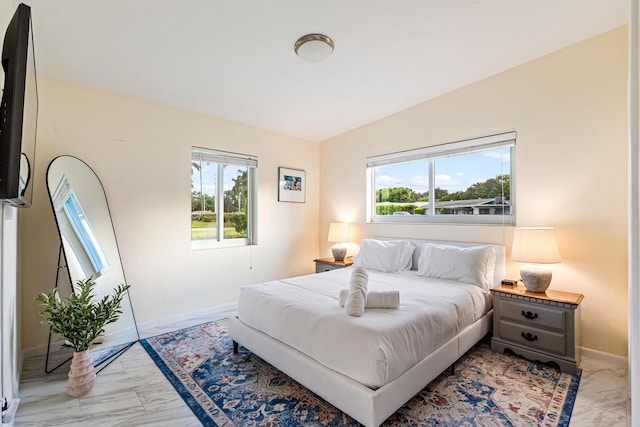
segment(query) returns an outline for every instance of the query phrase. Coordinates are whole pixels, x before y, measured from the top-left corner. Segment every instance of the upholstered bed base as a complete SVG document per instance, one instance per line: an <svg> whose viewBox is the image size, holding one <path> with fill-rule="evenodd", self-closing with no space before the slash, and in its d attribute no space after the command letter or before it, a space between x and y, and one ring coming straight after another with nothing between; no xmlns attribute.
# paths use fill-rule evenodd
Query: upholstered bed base
<svg viewBox="0 0 640 427"><path fill-rule="evenodd" d="M369 388L343 375L320 364L308 356L281 342L245 324L236 317L229 318L229 334L233 341L243 346L273 366L279 369L321 397L358 421L368 427L377 427L398 409L457 360L486 334L491 328L493 311L492 310L398 378L375 390Z"/></svg>

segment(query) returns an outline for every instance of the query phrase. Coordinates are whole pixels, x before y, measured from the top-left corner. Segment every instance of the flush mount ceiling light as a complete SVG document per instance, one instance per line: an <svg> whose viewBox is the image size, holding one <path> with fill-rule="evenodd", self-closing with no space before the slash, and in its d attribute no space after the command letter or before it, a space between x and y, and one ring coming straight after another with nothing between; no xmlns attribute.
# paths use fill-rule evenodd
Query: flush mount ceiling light
<svg viewBox="0 0 640 427"><path fill-rule="evenodd" d="M297 55L304 60L312 62L318 62L327 58L334 51L334 41L329 37L322 34L308 34L299 38L295 43L294 48Z"/></svg>

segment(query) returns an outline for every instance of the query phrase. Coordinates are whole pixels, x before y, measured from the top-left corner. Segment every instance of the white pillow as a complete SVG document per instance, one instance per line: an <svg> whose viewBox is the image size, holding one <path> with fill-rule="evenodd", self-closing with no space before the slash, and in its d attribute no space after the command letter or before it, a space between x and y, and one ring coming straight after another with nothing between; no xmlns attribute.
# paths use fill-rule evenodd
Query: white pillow
<svg viewBox="0 0 640 427"><path fill-rule="evenodd" d="M462 247L428 243L420 247L420 254L418 264L418 273L423 276L442 279L455 280L476 285L486 291L493 286L493 280L496 256L494 246L480 246Z"/></svg>
<svg viewBox="0 0 640 427"><path fill-rule="evenodd" d="M392 240L362 239L360 246L360 250L353 264L367 269L376 270L384 272L396 272L411 269L412 257L415 246L410 242L402 240Z"/></svg>

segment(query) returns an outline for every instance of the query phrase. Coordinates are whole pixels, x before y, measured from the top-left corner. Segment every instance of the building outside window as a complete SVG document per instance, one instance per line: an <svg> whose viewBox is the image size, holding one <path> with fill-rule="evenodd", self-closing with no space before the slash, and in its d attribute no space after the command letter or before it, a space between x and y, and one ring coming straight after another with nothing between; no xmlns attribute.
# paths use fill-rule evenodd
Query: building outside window
<svg viewBox="0 0 640 427"><path fill-rule="evenodd" d="M437 223L501 224L515 224L514 168L515 148L515 132L501 134L367 158L368 218L369 222L414 222Z"/></svg>
<svg viewBox="0 0 640 427"><path fill-rule="evenodd" d="M257 168L257 160L256 156L192 147L191 180L191 240L193 249L221 246L251 245L256 243L256 218L255 211Z"/></svg>

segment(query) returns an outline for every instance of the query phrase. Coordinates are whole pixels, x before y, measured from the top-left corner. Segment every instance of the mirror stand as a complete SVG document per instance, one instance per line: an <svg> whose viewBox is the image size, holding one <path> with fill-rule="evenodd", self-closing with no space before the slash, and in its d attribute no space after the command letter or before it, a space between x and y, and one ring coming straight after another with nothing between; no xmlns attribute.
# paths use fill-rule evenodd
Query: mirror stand
<svg viewBox="0 0 640 427"><path fill-rule="evenodd" d="M105 356L93 357L94 361L94 367L99 367L101 368L96 370L96 374L113 362L118 357L136 343L138 341L134 341L118 346L112 347L110 352ZM49 363L51 352L51 346L53 334L50 326L49 331L46 356L45 361L45 373L50 374L71 360L73 356L69 356L52 368L49 368ZM67 269L62 242L60 246L58 258L58 265L56 271L55 289L57 290L59 286L60 274L60 270ZM70 283L70 292L74 292L73 287Z"/></svg>
<svg viewBox="0 0 640 427"><path fill-rule="evenodd" d="M45 373L49 374L71 360L72 356L68 357L53 368L49 368L49 359L51 351L52 331L50 326L49 331L46 356L45 363ZM61 242L59 250L58 261L56 272L55 287L56 291L58 288L60 276L60 270L67 268L65 260L63 254L63 247ZM70 290L73 292L73 289Z"/></svg>

